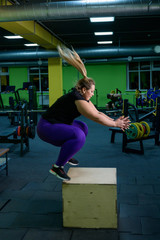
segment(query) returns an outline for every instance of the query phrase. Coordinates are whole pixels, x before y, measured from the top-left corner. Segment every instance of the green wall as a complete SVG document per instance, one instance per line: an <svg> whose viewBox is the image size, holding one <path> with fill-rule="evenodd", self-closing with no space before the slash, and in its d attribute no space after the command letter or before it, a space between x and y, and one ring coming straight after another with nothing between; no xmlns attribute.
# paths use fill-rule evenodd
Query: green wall
<svg viewBox="0 0 160 240"><path fill-rule="evenodd" d="M12 85L16 86L16 89L15 90L19 89L17 88L22 88L23 86L23 82L28 82L28 68L26 67L10 67L9 70L9 77L10 85Z"/></svg>
<svg viewBox="0 0 160 240"><path fill-rule="evenodd" d="M109 93L117 88L122 91L123 97L123 99L128 98L131 103L134 103L135 95L134 93L127 93L126 90L126 64L124 63L107 63L103 64L86 64L87 74L88 72L88 77L90 77L94 79L96 84L96 88L98 92L98 107L105 107L106 103L109 101L106 96L108 92ZM22 88L23 84L23 82L27 82L28 80L28 68L26 67L10 67L9 69L10 81L10 85L15 85L16 89L21 88ZM66 65L68 66L63 66L63 90L66 90L66 92L75 86L76 81L82 77L78 71L74 68L72 66ZM20 94L22 99L28 99L28 92L23 90ZM2 96L5 103L3 104L8 105L8 103L9 95L4 96L5 94ZM96 104L96 91L95 94L91 99L94 104ZM38 93L37 95L37 101L38 99Z"/></svg>
<svg viewBox="0 0 160 240"><path fill-rule="evenodd" d="M22 88L23 86L23 82L27 82L28 80L28 68L26 67L9 67L9 82L10 86L15 86L15 90L19 89L17 88ZM15 100L15 94L11 93L4 93L6 94L2 94L2 97L4 105L8 107L9 105L9 97L13 97ZM23 94L21 91L20 94L22 98L22 99L26 99L27 101L28 97L27 90L25 93L23 90Z"/></svg>
<svg viewBox="0 0 160 240"><path fill-rule="evenodd" d="M94 79L96 84L96 88L98 92L98 107L105 107L106 104L108 100L106 97L107 93L109 93L117 88L121 90L123 94L126 90L126 64L122 64L118 63L116 64L97 64L99 65L93 64L87 64L86 67L88 75L88 77L90 77ZM68 90L74 86L76 81L81 77L77 70L70 66L65 66L67 67L63 67L63 77L64 83L63 88L68 91ZM94 104L96 103L96 93L92 99L91 99Z"/></svg>

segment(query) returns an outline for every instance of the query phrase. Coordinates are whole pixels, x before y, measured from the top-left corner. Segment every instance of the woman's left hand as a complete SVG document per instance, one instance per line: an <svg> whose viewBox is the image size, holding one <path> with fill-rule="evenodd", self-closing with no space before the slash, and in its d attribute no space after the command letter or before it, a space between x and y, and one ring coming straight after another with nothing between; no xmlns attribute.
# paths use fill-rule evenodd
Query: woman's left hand
<svg viewBox="0 0 160 240"><path fill-rule="evenodd" d="M121 122L120 127L122 131L123 131L129 128L130 124L131 121L130 121L129 117L126 117L122 116L115 120L118 124L119 123Z"/></svg>

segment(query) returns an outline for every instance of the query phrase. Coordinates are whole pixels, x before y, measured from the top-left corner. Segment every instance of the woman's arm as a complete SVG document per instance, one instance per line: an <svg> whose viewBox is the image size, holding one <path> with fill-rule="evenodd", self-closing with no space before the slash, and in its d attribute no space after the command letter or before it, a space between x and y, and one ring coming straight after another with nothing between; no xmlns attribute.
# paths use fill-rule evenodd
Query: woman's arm
<svg viewBox="0 0 160 240"><path fill-rule="evenodd" d="M99 112L99 114L100 114L107 118L108 119L112 120L113 122L114 120L115 119L111 118L102 112Z"/></svg>
<svg viewBox="0 0 160 240"><path fill-rule="evenodd" d="M118 127L122 129L123 130L127 128L128 128L129 124L130 121L126 118L122 117L114 121L114 119L110 118L104 114L98 111L92 103L90 100L89 102L82 100L76 100L75 103L79 112L84 116L90 119L91 120L96 122L102 125L110 127Z"/></svg>

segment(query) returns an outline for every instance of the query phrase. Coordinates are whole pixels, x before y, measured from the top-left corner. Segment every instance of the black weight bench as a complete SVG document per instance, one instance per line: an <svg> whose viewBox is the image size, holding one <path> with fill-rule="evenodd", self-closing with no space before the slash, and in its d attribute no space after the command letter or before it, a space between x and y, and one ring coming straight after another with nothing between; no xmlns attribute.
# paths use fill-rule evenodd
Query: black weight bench
<svg viewBox="0 0 160 240"><path fill-rule="evenodd" d="M134 153L143 154L144 154L143 142L142 139L136 140L137 139L127 139L127 137L124 131L123 131L119 128L112 128L112 127L108 129L111 131L112 131L111 138L111 143L114 143L115 141L115 135L116 133L120 133L124 134L122 136L122 152ZM138 141L140 144L140 150L138 149L132 149L127 147L127 144L132 142L136 142Z"/></svg>
<svg viewBox="0 0 160 240"><path fill-rule="evenodd" d="M6 176L8 176L8 156L9 148L3 148L1 149L0 150L0 157L4 155L5 155L5 164L0 164L0 170L1 170L5 169L6 171Z"/></svg>
<svg viewBox="0 0 160 240"><path fill-rule="evenodd" d="M109 128L110 131L112 131L111 138L111 143L114 143L115 139L115 134L118 133L123 133L123 131L119 128L114 128L116 127L113 128Z"/></svg>

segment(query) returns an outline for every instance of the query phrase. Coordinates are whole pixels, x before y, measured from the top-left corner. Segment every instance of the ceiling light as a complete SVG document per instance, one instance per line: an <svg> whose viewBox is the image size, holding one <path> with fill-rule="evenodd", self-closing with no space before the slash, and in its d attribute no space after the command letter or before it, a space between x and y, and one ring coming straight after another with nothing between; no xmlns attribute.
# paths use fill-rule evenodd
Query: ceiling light
<svg viewBox="0 0 160 240"><path fill-rule="evenodd" d="M112 41L98 41L97 44L112 44L114 42Z"/></svg>
<svg viewBox="0 0 160 240"><path fill-rule="evenodd" d="M24 38L19 35L14 35L12 36L4 36L4 38L11 39L19 39Z"/></svg>
<svg viewBox="0 0 160 240"><path fill-rule="evenodd" d="M95 35L113 35L113 32L94 32Z"/></svg>
<svg viewBox="0 0 160 240"><path fill-rule="evenodd" d="M154 52L156 53L160 53L160 46L158 45L154 47Z"/></svg>
<svg viewBox="0 0 160 240"><path fill-rule="evenodd" d="M97 0L88 0L86 1L87 3L97 3ZM105 2L106 4L107 0L99 0L99 3L104 3ZM112 0L112 1L115 1L115 0ZM111 1L111 0L110 0Z"/></svg>
<svg viewBox="0 0 160 240"><path fill-rule="evenodd" d="M32 44L24 44L24 45L29 47L32 46L39 46L39 45L35 43L30 43Z"/></svg>
<svg viewBox="0 0 160 240"><path fill-rule="evenodd" d="M91 17L90 20L92 22L110 22L114 21L114 17Z"/></svg>

